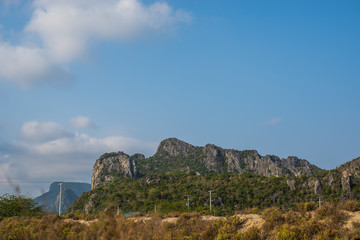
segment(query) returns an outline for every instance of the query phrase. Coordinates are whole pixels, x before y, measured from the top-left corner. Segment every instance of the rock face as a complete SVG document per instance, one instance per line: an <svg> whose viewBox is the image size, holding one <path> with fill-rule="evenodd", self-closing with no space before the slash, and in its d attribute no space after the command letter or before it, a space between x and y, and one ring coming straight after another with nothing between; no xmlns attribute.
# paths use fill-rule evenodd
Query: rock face
<svg viewBox="0 0 360 240"><path fill-rule="evenodd" d="M96 162L93 168L93 172L92 176L91 187L93 189L102 183L110 181L116 177L122 176L125 177L136 177L137 173L136 169L135 160L146 158L141 154L136 154L130 157L130 156L122 152L118 152L116 153L107 153L102 155Z"/></svg>
<svg viewBox="0 0 360 240"><path fill-rule="evenodd" d="M292 176L309 175L313 174L321 169L311 164L307 161L296 157L289 157L286 159L281 159L276 156L271 155L263 156L265 157L260 156L256 150L249 150L241 151L230 149L223 149L217 146L208 143L205 147L196 147L174 138L170 138L161 142L157 152L153 157L156 158L167 156L168 159L175 158L181 159L188 162L188 165L197 165L193 162L201 162L204 168L195 170L201 173L204 174L207 172L231 172L235 173L250 172L265 176ZM191 166L186 166L193 170L195 169Z"/></svg>
<svg viewBox="0 0 360 240"><path fill-rule="evenodd" d="M202 175L210 173L238 173L249 172L265 176L283 176L290 177L308 175L321 171L321 169L311 164L307 161L296 157L290 157L283 159L272 155L260 156L256 150L249 150L241 151L230 149L223 149L210 143L203 147L197 147L182 141L175 138L170 138L162 141L159 146L155 155L147 159L142 154L137 154L130 156L122 152L104 154L97 160L94 166L91 185L93 189L103 183L111 180L115 177L121 176L126 177L134 177L145 176L149 174L162 174L180 172L188 173L192 172L198 175Z"/></svg>
<svg viewBox="0 0 360 240"><path fill-rule="evenodd" d="M307 161L293 156L285 159L281 159L281 164L285 167L291 171L294 176L312 175L314 172L314 165L311 164Z"/></svg>
<svg viewBox="0 0 360 240"><path fill-rule="evenodd" d="M161 142L159 145L157 152L165 152L169 154L169 156L177 156L181 155L188 156L189 153L195 150L195 147L190 144L187 143L182 141L175 138L170 138Z"/></svg>
<svg viewBox="0 0 360 240"><path fill-rule="evenodd" d="M76 199L80 197L82 193L90 191L90 184L88 183L68 182L64 182L62 186L62 197L61 206L62 212L65 212L72 204ZM49 191L39 196L34 199L38 204L43 206L47 212L52 212L57 213L59 209L59 203L60 191L59 182L55 182L50 185Z"/></svg>
<svg viewBox="0 0 360 240"><path fill-rule="evenodd" d="M355 180L359 181L360 177L360 157L359 157L342 165L338 168L336 170L339 176L340 175L342 191L342 196L343 198L347 198L351 196L351 192Z"/></svg>
<svg viewBox="0 0 360 240"><path fill-rule="evenodd" d="M312 177L308 179L303 185L304 187L308 187L313 190L314 194L316 195L320 195L321 193L321 182L318 178Z"/></svg>

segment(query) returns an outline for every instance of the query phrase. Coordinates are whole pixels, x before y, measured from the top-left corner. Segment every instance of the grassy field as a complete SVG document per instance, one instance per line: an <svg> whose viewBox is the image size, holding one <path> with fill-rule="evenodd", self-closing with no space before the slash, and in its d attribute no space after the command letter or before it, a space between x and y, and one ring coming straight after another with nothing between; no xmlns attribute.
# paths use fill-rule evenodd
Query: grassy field
<svg viewBox="0 0 360 240"><path fill-rule="evenodd" d="M338 203L326 203L320 208L313 202L297 204L295 208L286 212L274 207L259 211L258 209L247 209L229 217L218 217L202 215L198 213L171 213L164 215L158 214L128 217L114 214L108 211L97 215L79 215L69 214L61 216L50 215L31 217L16 217L2 218L0 222L0 239L247 239L291 239L360 239L360 207L359 202L350 200Z"/></svg>

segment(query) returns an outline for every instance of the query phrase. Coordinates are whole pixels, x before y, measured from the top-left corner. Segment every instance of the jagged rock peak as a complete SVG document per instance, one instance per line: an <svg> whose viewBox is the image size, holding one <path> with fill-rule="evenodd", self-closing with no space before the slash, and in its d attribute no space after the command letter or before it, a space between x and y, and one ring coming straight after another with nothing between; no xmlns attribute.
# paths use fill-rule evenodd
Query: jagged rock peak
<svg viewBox="0 0 360 240"><path fill-rule="evenodd" d="M189 152L193 151L196 147L190 144L180 140L176 138L169 138L164 140L160 143L156 154L167 154L171 156L185 155L186 157L189 153Z"/></svg>
<svg viewBox="0 0 360 240"><path fill-rule="evenodd" d="M289 156L289 157L285 159L281 159L281 164L291 171L294 175L295 176L310 175L318 172L322 170L321 169L314 165L308 162L307 160L301 159L295 156Z"/></svg>
<svg viewBox="0 0 360 240"><path fill-rule="evenodd" d="M127 154L123 152L113 152L111 153L106 153L102 155L97 159L93 168L93 172L92 176L91 187L93 189L98 186L105 182L111 181L113 179L120 176L135 177L137 173L136 169L135 160L141 158L146 158L141 154L135 154L131 157Z"/></svg>
<svg viewBox="0 0 360 240"><path fill-rule="evenodd" d="M148 158L141 154L135 154L131 156L123 152L105 153L96 162L94 166L92 180L92 189L98 186L104 182L110 181L116 177L139 177L151 174L157 174L187 172L191 171L202 175L210 173L237 173L250 172L264 176L283 176L290 177L307 175L311 175L322 170L307 161L296 157L290 157L283 159L273 155L262 156L255 150L245 150L241 151L233 149L224 149L212 144L208 144L204 146L195 146L175 138L169 138L162 141L159 145L156 154Z"/></svg>

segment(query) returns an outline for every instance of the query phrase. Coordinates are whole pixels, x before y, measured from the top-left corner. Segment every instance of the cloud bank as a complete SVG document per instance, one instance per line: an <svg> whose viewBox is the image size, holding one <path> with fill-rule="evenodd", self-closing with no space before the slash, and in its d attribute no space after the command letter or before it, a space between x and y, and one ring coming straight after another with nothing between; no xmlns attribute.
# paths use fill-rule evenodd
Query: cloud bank
<svg viewBox="0 0 360 240"><path fill-rule="evenodd" d="M73 61L82 58L93 43L105 41L126 41L147 32L162 32L171 29L179 22L191 22L191 14L182 10L174 10L165 2L156 2L148 6L143 4L138 0L34 0L33 4L34 10L30 20L23 31L24 39L22 45L15 45L0 41L0 78L11 81L23 87L28 87L39 81L68 82L75 77L67 70L67 66Z"/></svg>
<svg viewBox="0 0 360 240"><path fill-rule="evenodd" d="M59 180L66 181L81 181L90 182L93 164L100 155L106 152L123 151L129 154L138 153L142 153L148 156L152 155L156 150L158 143L142 141L134 138L119 135L100 137L96 137L66 128L55 122L46 122L30 121L23 123L20 131L19 138L9 143L4 144L0 144L0 182L7 181L7 176L9 176L14 180L31 181L46 181L42 188L47 188L50 182ZM29 187L25 185L21 186L22 192L31 192L34 196L41 193L37 185ZM10 191L0 184L0 195ZM88 117L81 116L73 119L87 119L92 122Z"/></svg>
<svg viewBox="0 0 360 240"><path fill-rule="evenodd" d="M25 122L22 127L21 131L21 135L27 140L31 142L38 142L49 141L54 140L60 138L64 138L73 137L74 135L75 134L71 132L64 129L58 124L54 122L48 122L40 123L36 121L31 121L29 122Z"/></svg>

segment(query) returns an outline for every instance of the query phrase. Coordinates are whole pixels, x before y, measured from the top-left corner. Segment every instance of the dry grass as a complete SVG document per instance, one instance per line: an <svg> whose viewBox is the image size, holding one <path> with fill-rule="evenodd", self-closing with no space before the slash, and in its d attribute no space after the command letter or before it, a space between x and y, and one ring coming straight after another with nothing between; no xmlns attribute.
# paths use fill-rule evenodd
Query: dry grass
<svg viewBox="0 0 360 240"><path fill-rule="evenodd" d="M356 203L352 202L338 204L332 203L325 203L321 208L314 210L312 205L306 205L299 206L287 212L274 207L265 210L260 214L238 214L232 217L223 218L217 217L208 218L197 213L191 213L183 214L175 213L164 216L160 215L131 217L117 216L110 214L105 214L97 216L89 215L69 215L61 217L53 215L38 217L13 217L0 220L0 239L98 239L201 239L238 239L242 240L269 239L356 239L360 237L360 212L351 212L343 210L344 208L353 210L357 209Z"/></svg>

